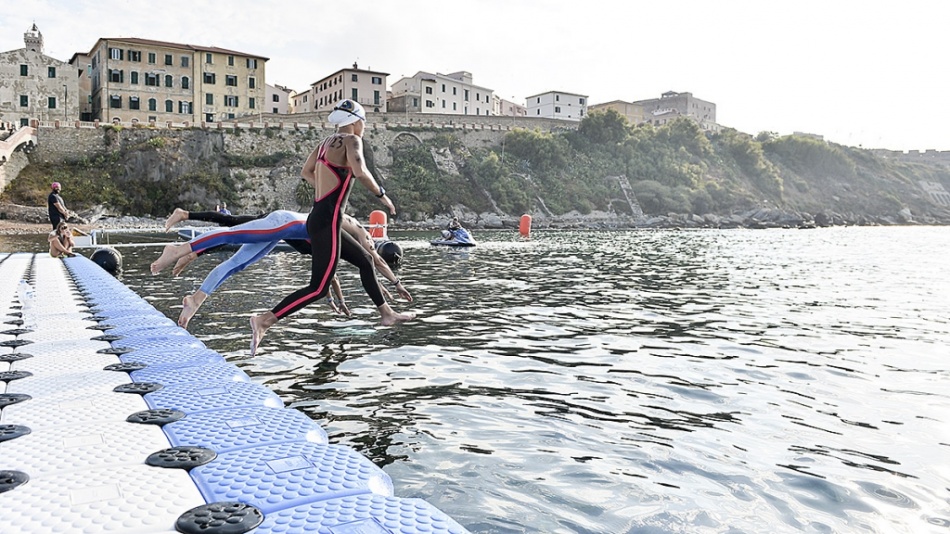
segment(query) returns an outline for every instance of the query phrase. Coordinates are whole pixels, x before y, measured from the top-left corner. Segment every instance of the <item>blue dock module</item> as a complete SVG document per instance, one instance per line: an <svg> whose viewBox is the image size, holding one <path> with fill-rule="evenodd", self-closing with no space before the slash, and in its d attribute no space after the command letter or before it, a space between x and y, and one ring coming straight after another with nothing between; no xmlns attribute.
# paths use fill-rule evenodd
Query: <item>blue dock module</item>
<svg viewBox="0 0 950 534"><path fill-rule="evenodd" d="M395 497L391 477L353 449L329 443L325 430L301 412L285 407L281 399L161 313L90 260L80 256L61 260L41 254L0 254L0 482L0 532L32 533L85 532L238 534L243 533L403 534L467 532L461 525L422 499Z"/></svg>

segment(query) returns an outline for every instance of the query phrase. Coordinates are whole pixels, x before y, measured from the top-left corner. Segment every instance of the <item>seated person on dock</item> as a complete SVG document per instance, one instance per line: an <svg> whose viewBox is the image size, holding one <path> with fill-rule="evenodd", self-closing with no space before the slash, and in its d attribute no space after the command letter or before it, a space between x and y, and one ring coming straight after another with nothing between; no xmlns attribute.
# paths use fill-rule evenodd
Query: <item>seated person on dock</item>
<svg viewBox="0 0 950 534"><path fill-rule="evenodd" d="M172 273L177 275L200 254L223 244L242 244L241 248L227 260L215 268L206 278L199 290L183 298L183 309L179 318L179 325L185 327L207 297L229 277L259 260L274 248L280 240L297 240L307 244L306 250L296 248L303 253L309 253L309 244L306 226L307 214L278 210L261 219L255 219L228 229L212 230L181 245L168 245L158 260L151 264L151 273L156 274L173 262L177 261ZM411 296L386 263L376 252L368 233L352 217L345 217L341 245L341 258L359 268L363 287L379 309L382 319L381 324L388 325L411 319L413 315L396 313L387 303L385 295L391 297L377 282L374 264L395 286L400 295L408 301L412 300Z"/></svg>
<svg viewBox="0 0 950 534"><path fill-rule="evenodd" d="M76 256L72 249L75 245L73 240L72 233L68 225L65 221L60 221L56 229L50 232L48 238L50 249L50 255L55 258L64 256L69 257Z"/></svg>

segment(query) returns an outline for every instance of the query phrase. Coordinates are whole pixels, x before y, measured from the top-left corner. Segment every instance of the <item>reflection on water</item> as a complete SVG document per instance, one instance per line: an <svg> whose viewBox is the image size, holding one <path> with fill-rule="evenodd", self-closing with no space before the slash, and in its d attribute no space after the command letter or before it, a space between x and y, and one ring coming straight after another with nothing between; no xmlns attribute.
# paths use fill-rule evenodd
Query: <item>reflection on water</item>
<svg viewBox="0 0 950 534"><path fill-rule="evenodd" d="M387 470L401 495L424 497L475 532L926 532L950 526L950 412L947 298L950 288L946 273L950 235L944 228L842 228L810 231L722 231L539 232L527 243L510 232L480 232L478 248L462 251L430 247L423 233L393 233L408 259L400 275L417 301L394 306L420 313L417 321L394 328L376 328L374 310L351 267L341 270L354 317L335 317L324 304L310 307L271 330L258 357L249 359L247 316L270 306L307 280L308 259L291 254L274 254L225 283L192 321L192 332L325 427L334 442L352 445ZM174 319L183 294L194 290L225 252L198 261L182 278L148 276L146 267L159 251L126 249L123 280Z"/></svg>

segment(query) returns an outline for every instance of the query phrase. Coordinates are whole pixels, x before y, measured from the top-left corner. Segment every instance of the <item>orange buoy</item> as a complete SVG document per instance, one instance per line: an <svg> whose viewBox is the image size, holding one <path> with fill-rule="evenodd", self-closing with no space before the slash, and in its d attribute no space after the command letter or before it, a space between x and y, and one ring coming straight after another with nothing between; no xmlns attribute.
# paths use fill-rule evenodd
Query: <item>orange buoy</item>
<svg viewBox="0 0 950 534"><path fill-rule="evenodd" d="M383 239L387 238L387 216L385 212L380 210L375 210L371 212L369 219L369 226L368 230L372 238L377 239Z"/></svg>
<svg viewBox="0 0 950 534"><path fill-rule="evenodd" d="M519 230L520 235L525 238L530 238L532 217L527 214L521 215Z"/></svg>

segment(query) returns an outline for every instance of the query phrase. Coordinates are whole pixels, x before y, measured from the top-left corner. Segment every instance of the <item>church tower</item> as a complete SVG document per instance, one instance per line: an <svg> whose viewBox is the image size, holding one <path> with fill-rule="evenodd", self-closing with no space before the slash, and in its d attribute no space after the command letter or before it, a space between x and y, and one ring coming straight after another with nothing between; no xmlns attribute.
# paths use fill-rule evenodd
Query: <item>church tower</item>
<svg viewBox="0 0 950 534"><path fill-rule="evenodd" d="M27 49L42 54L44 50L43 37L41 33L38 29L35 23L34 23L30 31L24 33L24 42Z"/></svg>

